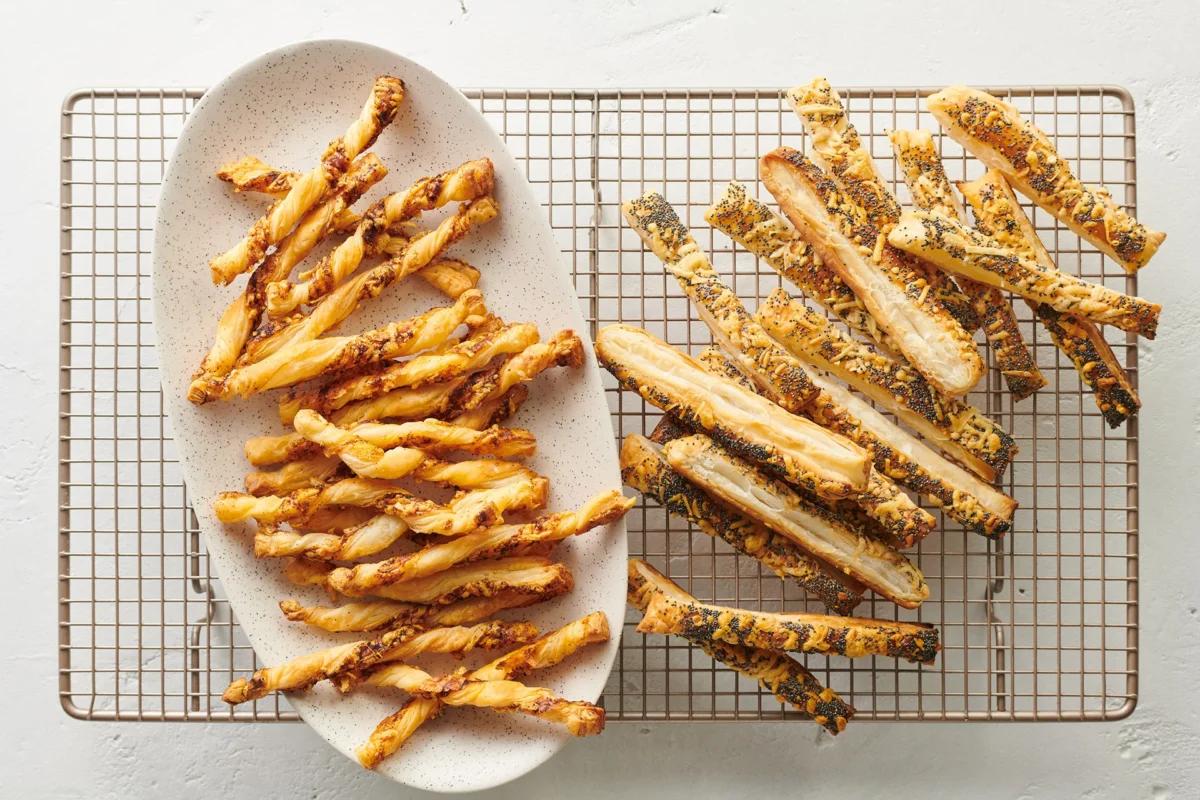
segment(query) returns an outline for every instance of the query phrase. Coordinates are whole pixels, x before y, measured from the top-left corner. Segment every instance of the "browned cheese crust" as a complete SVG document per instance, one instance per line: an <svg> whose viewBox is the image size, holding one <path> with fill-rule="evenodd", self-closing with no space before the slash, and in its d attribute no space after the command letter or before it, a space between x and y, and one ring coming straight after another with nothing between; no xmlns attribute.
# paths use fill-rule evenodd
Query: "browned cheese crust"
<svg viewBox="0 0 1200 800"><path fill-rule="evenodd" d="M1106 189L1086 187L1073 173L1068 162L1061 156L1045 133L1023 118L1015 107L987 93L962 86L952 86L927 97L926 106L950 136L987 165L1000 171L1014 187L1132 273L1147 264L1167 235L1145 227L1115 204Z"/></svg>

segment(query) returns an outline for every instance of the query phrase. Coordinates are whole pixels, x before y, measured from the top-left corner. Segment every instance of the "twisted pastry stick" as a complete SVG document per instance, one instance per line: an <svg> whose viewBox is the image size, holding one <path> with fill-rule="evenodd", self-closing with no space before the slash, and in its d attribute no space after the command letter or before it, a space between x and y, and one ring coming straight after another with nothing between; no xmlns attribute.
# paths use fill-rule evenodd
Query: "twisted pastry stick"
<svg viewBox="0 0 1200 800"><path fill-rule="evenodd" d="M386 661L406 660L423 653L444 653L463 654L475 649L499 649L531 641L537 636L537 628L528 622L489 622L469 627L441 628L423 631L413 626L405 626L390 631L374 639L363 640L320 650L294 659L277 666L258 670L248 679L238 679L230 683L223 694L223 700L232 705L262 697L273 692L305 689L320 681L346 671L363 669Z"/></svg>
<svg viewBox="0 0 1200 800"><path fill-rule="evenodd" d="M247 474L245 480L246 491L251 495L258 496L287 494L298 490L322 485L341 469L342 463L338 458L318 454L285 464L274 470L252 472Z"/></svg>
<svg viewBox="0 0 1200 800"><path fill-rule="evenodd" d="M500 525L470 534L409 554L397 556L378 562L336 568L329 573L328 584L335 591L348 595L375 594L380 587L428 576L462 563L500 557L521 552L530 546L545 542L555 542L620 519L634 503L634 499L623 497L619 491L613 490L595 496L576 511L551 514L526 524Z"/></svg>
<svg viewBox="0 0 1200 800"><path fill-rule="evenodd" d="M266 284L283 277L334 229L339 214L345 211L386 174L387 170L375 155L368 153L356 162L339 183L332 197L306 214L297 226L253 272L244 290L225 310L219 320L214 343L202 361L188 392L189 399L196 403L203 399L206 388L233 368L251 333L260 320Z"/></svg>
<svg viewBox="0 0 1200 800"><path fill-rule="evenodd" d="M292 521L292 530L265 530L261 526L255 538L255 557L274 557L297 556L328 560L354 560L383 551L408 534L411 529L401 518L385 514L377 514L341 531L316 528L310 532L303 532L297 529L301 520ZM311 526L311 520L320 514L320 510L304 520ZM319 583L324 585L323 573Z"/></svg>
<svg viewBox="0 0 1200 800"><path fill-rule="evenodd" d="M389 76L382 76L376 79L371 93L358 118L351 124L342 137L329 144L319 165L293 183L286 196L274 203L269 211L255 223L239 243L210 262L213 282L220 285L227 284L237 275L247 270L260 261L269 247L278 244L291 230L300 218L327 193L356 157L372 144L383 129L394 119L406 91L402 80Z"/></svg>
<svg viewBox="0 0 1200 800"><path fill-rule="evenodd" d="M385 369L334 381L316 390L289 393L280 400L280 419L290 425L296 413L301 408L313 409L327 415L351 402L372 397L406 386L419 386L447 381L483 368L500 355L512 355L538 342L539 334L536 325L524 323L505 325L494 319L475 329L468 339L439 353L421 356L407 361L390 364Z"/></svg>
<svg viewBox="0 0 1200 800"><path fill-rule="evenodd" d="M246 156L236 161L224 164L218 169L216 174L219 179L232 185L235 192L250 192L266 194L278 198L284 197L301 177L299 173L292 171L285 171L269 165L254 156Z"/></svg>
<svg viewBox="0 0 1200 800"><path fill-rule="evenodd" d="M297 285L285 280L277 281L268 288L268 312L276 317L289 313L302 305L311 304L323 297L355 271L364 257L378 252L377 237L395 224L409 219L426 210L437 208L454 201L472 201L490 194L494 186L494 171L490 159L481 159L465 163L441 174L424 178L405 191L393 194L379 201L366 212L357 229L336 250L309 272L309 277Z"/></svg>
<svg viewBox="0 0 1200 800"><path fill-rule="evenodd" d="M569 591L571 585L567 582L547 587L545 592L505 591L488 596L474 597L439 606L426 605L387 600L352 602L333 607L303 606L294 600L280 601L280 609L290 621L300 622L330 632L367 632L405 625L419 625L424 627L469 625L490 618L502 611L536 604L554 598L554 590Z"/></svg>
<svg viewBox="0 0 1200 800"><path fill-rule="evenodd" d="M354 336L332 337L298 343L281 349L259 362L236 369L206 392L201 402L238 396L246 397L269 389L294 384L323 374L352 369L383 360L411 354L432 347L445 340L453 330L470 317L484 315L486 311L481 294L475 289L460 296L452 306L434 308L421 315Z"/></svg>
<svg viewBox="0 0 1200 800"><path fill-rule="evenodd" d="M312 532L330 532L341 533L365 524L376 517L376 512L371 509L352 507L326 507L317 510L311 514L301 519L292 520L290 523L294 530Z"/></svg>
<svg viewBox="0 0 1200 800"><path fill-rule="evenodd" d="M552 667L588 644L607 641L609 637L608 620L602 612L596 612L571 623L472 672L469 677L479 680L515 680L532 670ZM438 715L443 707L441 700L426 698L414 698L394 714L380 722L366 743L358 749L357 756L364 767L373 768L401 747L422 724Z"/></svg>
<svg viewBox="0 0 1200 800"><path fill-rule="evenodd" d="M349 429L352 434L380 448L411 447L438 454L456 451L472 455L487 455L505 458L527 458L535 452L536 440L532 433L523 429L494 426L481 430L433 419L394 424L369 422L359 424ZM244 450L247 460L256 467L310 457L321 449L312 443L297 444L293 435L257 437L247 440Z"/></svg>
<svg viewBox="0 0 1200 800"><path fill-rule="evenodd" d="M528 387L524 385L516 385L500 396L482 402L476 407L452 417L450 421L456 424L471 427L488 427L500 424L515 415L523 403L528 399L529 393Z"/></svg>

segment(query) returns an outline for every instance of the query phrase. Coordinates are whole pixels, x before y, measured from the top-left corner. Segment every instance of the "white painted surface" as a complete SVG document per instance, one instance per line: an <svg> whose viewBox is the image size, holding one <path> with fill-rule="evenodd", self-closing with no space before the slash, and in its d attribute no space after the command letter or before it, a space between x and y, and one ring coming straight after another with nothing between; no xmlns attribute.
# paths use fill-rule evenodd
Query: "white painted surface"
<svg viewBox="0 0 1200 800"><path fill-rule="evenodd" d="M405 790L356 768L302 725L179 725L78 723L61 713L56 694L55 614L58 108L68 90L89 85L207 85L260 51L307 37L354 37L404 52L458 85L533 86L780 85L824 72L840 85L935 83L1119 83L1133 91L1139 112L1139 215L1172 236L1141 279L1141 294L1166 304L1159 340L1142 347L1142 660L1140 708L1122 724L861 724L833 743L805 725L614 725L599 739L573 743L551 763L495 794L499 797L590 797L877 796L1191 798L1200 796L1200 691L1194 669L1200 658L1200 558L1194 477L1200 465L1200 280L1196 190L1200 180L1196 133L1200 126L1200 21L1191 3L1010 2L1000 9L945 2L907 3L903 12L863 1L839 17L834 4L693 2L485 4L479 1L202 3L27 3L5 9L2 100L6 192L0 199L0 251L6 259L4 311L0 318L0 520L8 546L0 574L0 605L5 615L0 671L5 681L0 727L0 796L53 797L397 797Z"/></svg>

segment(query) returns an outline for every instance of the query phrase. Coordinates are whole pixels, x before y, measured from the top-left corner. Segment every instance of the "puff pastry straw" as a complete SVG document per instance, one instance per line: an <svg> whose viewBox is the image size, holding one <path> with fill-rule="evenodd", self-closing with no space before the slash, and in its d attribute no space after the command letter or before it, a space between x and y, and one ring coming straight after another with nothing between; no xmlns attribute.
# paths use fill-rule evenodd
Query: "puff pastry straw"
<svg viewBox="0 0 1200 800"><path fill-rule="evenodd" d="M959 276L958 283L971 302L1000 372L1015 401L1025 399L1048 383L1023 339L1018 321L1007 297L996 288ZM966 219L962 206L953 192L931 135L927 130L894 130L889 133L897 163L917 208L955 218L965 223Z"/></svg>
<svg viewBox="0 0 1200 800"><path fill-rule="evenodd" d="M321 200L356 158L371 145L382 131L394 118L405 93L404 81L390 76L380 76L375 82L372 91L359 116L347 129L343 136L329 144L318 166L295 181L286 195L274 203L267 213L258 220L239 243L210 262L213 283L226 285L237 275L248 270L261 260L269 247L276 245L287 235L308 210Z"/></svg>
<svg viewBox="0 0 1200 800"><path fill-rule="evenodd" d="M832 690L823 686L815 676L796 660L784 654L710 639L689 639L713 659L756 681L783 703L791 705L835 736L842 731L855 712L853 707ZM691 599L682 589L644 561L631 559L629 563L627 596L630 604L644 613L653 597L660 593Z"/></svg>
<svg viewBox="0 0 1200 800"><path fill-rule="evenodd" d="M984 92L963 86L951 86L926 98L926 106L950 136L989 167L999 170L1011 185L1132 273L1145 266L1166 238L1167 234L1147 228L1115 204L1106 189L1087 187L1072 173L1068 161L1061 156L1045 133L1023 118L1014 106Z"/></svg>
<svg viewBox="0 0 1200 800"><path fill-rule="evenodd" d="M303 623L326 632L368 632L406 625L429 627L470 625L489 618L504 610L523 607L547 600L554 596L549 593L532 594L513 591L461 600L445 605L435 606L388 600L350 602L335 606L305 606L290 598L279 603L281 611L288 620Z"/></svg>

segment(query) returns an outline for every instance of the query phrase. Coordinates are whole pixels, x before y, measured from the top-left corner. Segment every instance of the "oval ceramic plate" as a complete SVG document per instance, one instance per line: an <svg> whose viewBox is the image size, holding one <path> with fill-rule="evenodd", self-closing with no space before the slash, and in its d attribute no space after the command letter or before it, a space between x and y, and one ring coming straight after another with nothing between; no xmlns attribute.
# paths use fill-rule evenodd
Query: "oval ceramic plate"
<svg viewBox="0 0 1200 800"><path fill-rule="evenodd" d="M190 377L212 340L218 316L244 284L244 276L227 288L210 283L208 260L237 241L265 207L263 198L235 195L213 176L217 165L249 153L282 167L305 171L315 165L326 143L340 134L357 115L377 74L393 74L407 82L407 94L397 117L373 148L389 168L389 175L357 207L426 175L484 155L494 161L501 217L468 236L450 251L481 268L481 287L490 310L511 321L535 321L545 338L566 327L587 338L587 328L552 232L519 167L495 132L461 94L420 65L381 48L345 41L321 41L281 48L244 66L211 89L197 105L182 132L163 182L156 224L153 263L156 324L164 393L185 477L209 553L238 618L262 661L273 663L345 640L284 621L276 604L283 597L320 601L283 580L279 563L253 558L249 527L220 525L211 513L211 501L218 492L240 488L248 467L241 450L247 437L284 430L276 415L275 394L196 407L184 399ZM568 736L558 727L516 715L455 708L417 734L379 770L403 784L445 792L489 788L524 774L555 754ZM610 421L599 374L589 344L584 369L547 371L531 385L531 396L513 423L536 432L539 452L530 465L551 479L550 510L573 508L597 492L621 486ZM556 551L576 575L575 588L568 596L506 617L532 619L544 632L595 610L606 611L615 634L610 643L585 649L560 666L529 678L572 699L597 700L615 657L624 610L626 546L623 523L576 536ZM301 715L327 741L350 757L379 721L403 704L402 694L357 692L343 697L324 685L291 698ZM448 302L409 279L363 307L345 323L346 332L365 330ZM487 656L471 656L467 665L479 663ZM447 666L420 660L426 669Z"/></svg>

